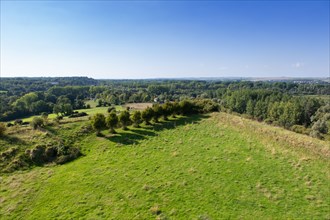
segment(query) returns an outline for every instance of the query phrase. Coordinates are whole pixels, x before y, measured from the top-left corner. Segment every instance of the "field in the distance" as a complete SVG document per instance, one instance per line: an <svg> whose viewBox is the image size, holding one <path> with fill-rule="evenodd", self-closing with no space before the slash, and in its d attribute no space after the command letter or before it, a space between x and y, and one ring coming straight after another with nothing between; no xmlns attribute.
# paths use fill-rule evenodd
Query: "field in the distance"
<svg viewBox="0 0 330 220"><path fill-rule="evenodd" d="M89 115L91 116L97 113L107 114L107 111L109 107L91 107L93 108L85 109L81 109L75 110L73 111L81 112L85 112ZM22 118L23 123L24 122L31 122L33 118L37 116L42 116L40 115L35 115L30 117ZM50 114L48 116L49 119L55 119L57 115L54 113ZM119 105L115 106L114 106L118 111L122 110L123 107ZM13 121L10 122L14 122L14 119ZM65 118L67 118L66 116Z"/></svg>
<svg viewBox="0 0 330 220"><path fill-rule="evenodd" d="M285 130L224 113L215 113L211 115L184 117L159 124L153 127L132 128L128 131L118 130L119 134L113 136L104 131L105 137L97 137L93 133L82 140L81 145L84 156L70 163L61 166L37 167L30 171L18 172L0 177L0 219L156 219L218 219L222 218L265 219L329 219L330 196L329 185L329 143ZM60 132L69 132L88 122L83 121L75 123Z"/></svg>
<svg viewBox="0 0 330 220"><path fill-rule="evenodd" d="M96 107L96 102L92 100L88 101L85 103L88 104L92 107L88 109L83 109L73 110L76 111L81 112L85 112L89 115L91 116L97 113L107 114L107 111L109 107ZM115 107L117 111L120 111L124 108L129 107L133 110L143 110L148 107L152 107L152 103L130 103L123 105L117 105L112 107ZM33 117L37 116L41 116L39 115L35 115L35 116L25 117L27 118L22 118L22 121L25 122L31 122L33 118ZM49 114L47 118L52 119L56 118L57 115L53 113L51 114ZM14 121L15 120L10 121L13 123Z"/></svg>

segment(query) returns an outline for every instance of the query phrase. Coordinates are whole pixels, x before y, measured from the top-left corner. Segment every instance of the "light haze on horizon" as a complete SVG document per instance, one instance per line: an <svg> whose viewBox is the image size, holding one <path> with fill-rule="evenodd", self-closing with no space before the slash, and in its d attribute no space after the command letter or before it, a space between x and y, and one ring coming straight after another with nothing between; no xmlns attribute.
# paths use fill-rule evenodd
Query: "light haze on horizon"
<svg viewBox="0 0 330 220"><path fill-rule="evenodd" d="M1 68L0 77L24 76L28 77L49 76L85 76L97 78L121 79L142 78L225 77L329 77L329 1L253 1L249 2L239 1L168 1L123 1L0 1L1 7Z"/></svg>

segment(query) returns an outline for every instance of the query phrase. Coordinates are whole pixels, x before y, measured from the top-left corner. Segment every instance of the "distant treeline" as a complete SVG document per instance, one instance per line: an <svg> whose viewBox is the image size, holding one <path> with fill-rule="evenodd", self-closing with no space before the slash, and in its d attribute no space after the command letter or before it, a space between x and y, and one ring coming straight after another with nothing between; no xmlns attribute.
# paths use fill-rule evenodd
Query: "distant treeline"
<svg viewBox="0 0 330 220"><path fill-rule="evenodd" d="M74 109L90 108L85 104L87 100L96 100L99 106L108 106L128 103L151 102L162 103L186 100L203 99L209 99L219 104L222 110L240 113L256 119L261 120L288 128L298 125L307 128L311 128L316 124L320 125L322 132L326 132L328 108L326 104L327 99L316 98L320 95L330 95L330 89L329 84L307 84L288 82L213 81L189 80L96 80L85 77L67 77L63 78L1 78L0 85L0 121L6 121L43 113L56 113L60 115L71 115ZM298 130L302 127L293 127ZM312 98L310 95L317 96Z"/></svg>
<svg viewBox="0 0 330 220"><path fill-rule="evenodd" d="M329 135L330 129L330 107L329 100L325 101L315 98L300 96L294 96L281 92L274 92L263 89L258 90L242 89L243 90L232 91L228 91L224 93L221 99L221 105L225 109L242 114L244 114L251 118L252 118L262 121L289 129L299 133L310 134L321 139L325 135Z"/></svg>

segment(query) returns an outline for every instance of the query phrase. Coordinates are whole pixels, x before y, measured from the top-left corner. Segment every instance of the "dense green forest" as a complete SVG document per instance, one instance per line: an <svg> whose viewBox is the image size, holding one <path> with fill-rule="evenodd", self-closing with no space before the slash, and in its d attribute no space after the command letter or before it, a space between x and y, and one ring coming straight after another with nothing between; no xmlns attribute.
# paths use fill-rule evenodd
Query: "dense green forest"
<svg viewBox="0 0 330 220"><path fill-rule="evenodd" d="M218 110L239 113L251 118L287 128L301 133L310 134L316 137L323 138L329 131L330 108L329 103L330 88L328 83L319 83L270 82L228 81L178 80L98 80L85 77L65 77L63 78L2 78L0 85L0 121L10 121L33 115L55 113L62 116L72 115L75 109L85 109L90 107L85 101L90 100L96 100L99 106L120 105L126 103L152 102L156 103L177 102L184 100L198 100L205 99L210 100L218 105Z"/></svg>

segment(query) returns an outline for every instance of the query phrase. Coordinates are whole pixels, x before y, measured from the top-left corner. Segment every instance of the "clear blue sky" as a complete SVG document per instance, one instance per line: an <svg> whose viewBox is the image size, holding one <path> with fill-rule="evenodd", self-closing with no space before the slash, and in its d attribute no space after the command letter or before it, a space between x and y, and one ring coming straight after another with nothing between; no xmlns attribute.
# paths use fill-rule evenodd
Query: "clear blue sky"
<svg viewBox="0 0 330 220"><path fill-rule="evenodd" d="M329 1L233 1L125 1L5 1L1 1L1 76L87 76L95 78L142 78L179 77L268 76L272 77L281 76L316 76L325 77L329 76Z"/></svg>

